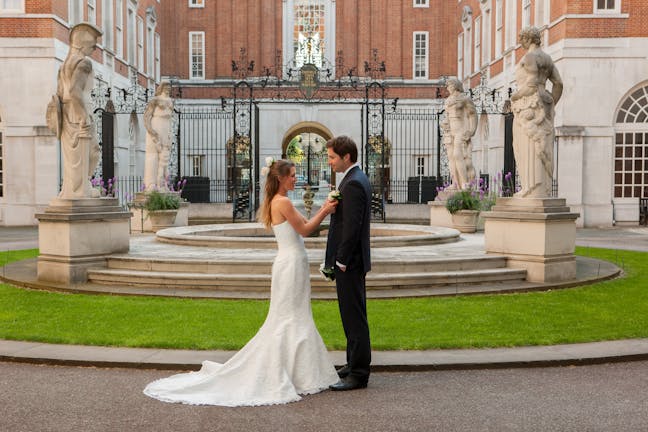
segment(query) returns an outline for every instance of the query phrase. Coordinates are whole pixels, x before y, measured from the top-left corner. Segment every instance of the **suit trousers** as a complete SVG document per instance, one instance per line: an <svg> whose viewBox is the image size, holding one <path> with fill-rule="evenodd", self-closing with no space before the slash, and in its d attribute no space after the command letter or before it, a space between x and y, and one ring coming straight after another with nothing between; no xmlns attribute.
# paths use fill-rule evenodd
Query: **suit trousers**
<svg viewBox="0 0 648 432"><path fill-rule="evenodd" d="M342 322L347 342L347 363L350 368L350 375L364 382L368 380L370 372L371 352L369 329L366 308L366 301L365 274L363 269L351 269L343 272L336 267L336 284L339 308Z"/></svg>

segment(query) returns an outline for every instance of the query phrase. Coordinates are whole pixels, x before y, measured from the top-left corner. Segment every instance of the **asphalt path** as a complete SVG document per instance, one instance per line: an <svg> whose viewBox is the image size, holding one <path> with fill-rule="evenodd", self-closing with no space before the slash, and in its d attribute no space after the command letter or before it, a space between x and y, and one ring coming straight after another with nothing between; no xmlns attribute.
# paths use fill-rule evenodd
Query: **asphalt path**
<svg viewBox="0 0 648 432"><path fill-rule="evenodd" d="M304 397L301 401L285 405L232 408L167 404L144 396L141 391L149 381L170 375L168 371L51 366L0 362L0 431L88 431L363 431L579 431L648 431L648 361L587 366L517 369L448 371L405 373L373 373L368 389L349 392L325 392Z"/></svg>

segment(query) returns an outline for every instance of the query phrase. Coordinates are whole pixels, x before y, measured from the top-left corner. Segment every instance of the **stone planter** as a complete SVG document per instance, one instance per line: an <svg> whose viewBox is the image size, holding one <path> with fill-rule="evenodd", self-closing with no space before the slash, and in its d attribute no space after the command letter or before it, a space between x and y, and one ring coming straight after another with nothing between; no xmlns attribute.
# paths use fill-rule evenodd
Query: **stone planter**
<svg viewBox="0 0 648 432"><path fill-rule="evenodd" d="M148 214L151 224L152 231L156 232L161 229L173 226L178 212L176 208L171 210L163 210L149 211Z"/></svg>
<svg viewBox="0 0 648 432"><path fill-rule="evenodd" d="M460 210L452 214L452 219L453 227L463 233L473 233L476 231L479 218L479 211L475 210Z"/></svg>

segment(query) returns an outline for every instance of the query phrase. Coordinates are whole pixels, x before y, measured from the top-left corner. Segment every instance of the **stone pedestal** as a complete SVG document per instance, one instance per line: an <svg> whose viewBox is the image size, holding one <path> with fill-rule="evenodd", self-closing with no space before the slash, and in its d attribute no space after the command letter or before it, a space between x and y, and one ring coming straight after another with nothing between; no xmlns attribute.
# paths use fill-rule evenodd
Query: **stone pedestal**
<svg viewBox="0 0 648 432"><path fill-rule="evenodd" d="M120 207L116 198L60 199L53 199L44 212L34 216L39 220L39 244L40 254L38 258L37 272L39 280L70 284L87 282L87 268L105 267L105 257L114 253L123 253L129 251L129 222L131 214Z"/></svg>
<svg viewBox="0 0 648 432"><path fill-rule="evenodd" d="M430 226L437 226L453 228L454 225L452 220L452 216L447 209L445 205L446 201L436 200L434 201L429 201L428 204L430 211Z"/></svg>
<svg viewBox="0 0 648 432"><path fill-rule="evenodd" d="M512 268L523 268L527 270L527 280L534 282L556 282L572 280L576 278L576 262L574 254L576 231L576 220L580 214L571 212L564 199L556 198L498 198L491 212L482 212L485 223L485 252L508 256L508 266Z"/></svg>
<svg viewBox="0 0 648 432"><path fill-rule="evenodd" d="M146 192L137 192L133 201L133 205L131 209L132 216L131 221L131 228L132 232L153 232L153 230L150 219L148 216L148 212L141 207L146 199ZM172 226L177 227L184 226L188 226L189 208L190 203L183 200L180 204L175 220Z"/></svg>

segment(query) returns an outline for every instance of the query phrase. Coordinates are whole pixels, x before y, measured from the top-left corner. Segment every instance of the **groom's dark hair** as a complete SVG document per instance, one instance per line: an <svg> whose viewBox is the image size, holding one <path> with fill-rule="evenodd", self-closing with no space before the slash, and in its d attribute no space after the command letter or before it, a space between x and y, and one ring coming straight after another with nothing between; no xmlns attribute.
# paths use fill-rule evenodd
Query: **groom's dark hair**
<svg viewBox="0 0 648 432"><path fill-rule="evenodd" d="M335 137L329 140L326 144L327 148L331 148L336 154L342 158L347 154L351 155L350 156L350 161L354 163L357 162L358 152L357 146L355 142L349 137L344 135L340 135L342 136Z"/></svg>

